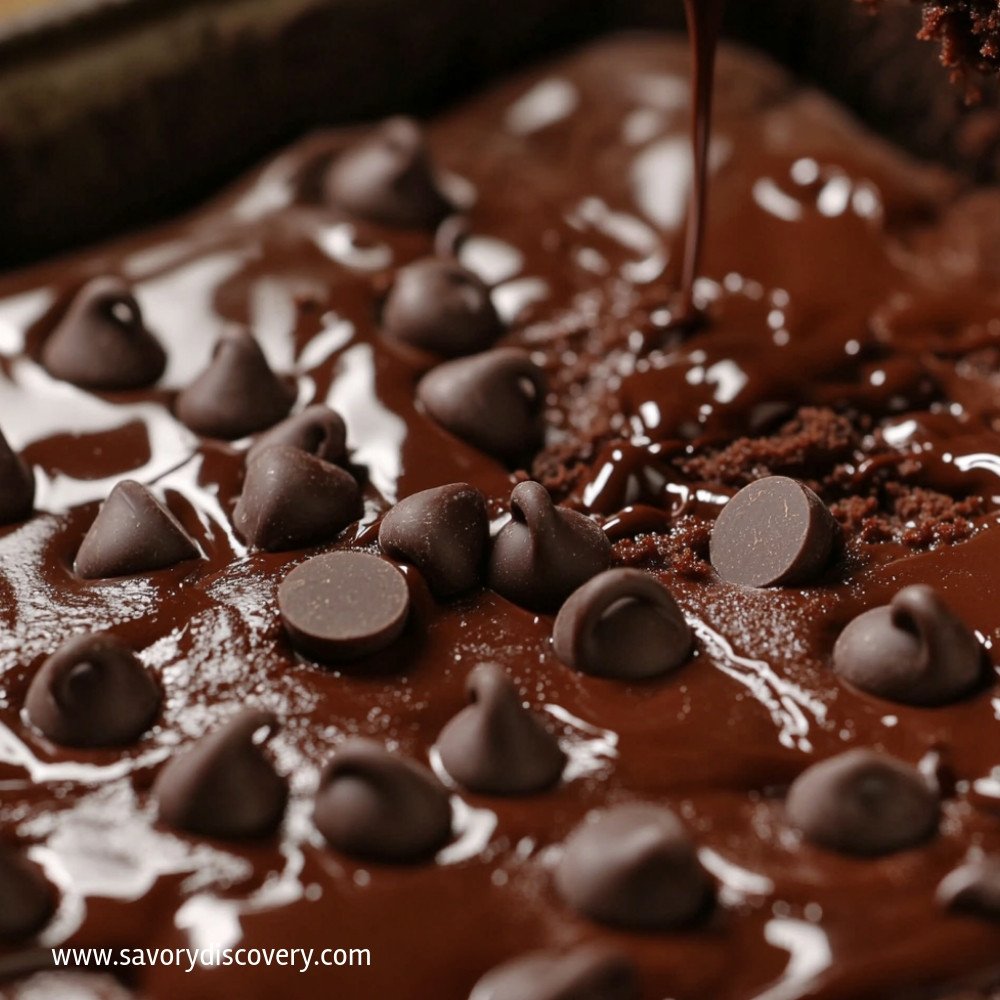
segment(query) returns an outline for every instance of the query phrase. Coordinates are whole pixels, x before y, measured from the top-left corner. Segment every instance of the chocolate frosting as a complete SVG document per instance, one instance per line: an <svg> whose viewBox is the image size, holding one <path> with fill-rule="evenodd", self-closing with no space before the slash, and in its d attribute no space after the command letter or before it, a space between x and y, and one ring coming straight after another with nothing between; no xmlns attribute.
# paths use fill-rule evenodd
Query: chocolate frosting
<svg viewBox="0 0 1000 1000"><path fill-rule="evenodd" d="M672 324L686 186L688 63L683 40L611 40L513 80L427 125L427 145L436 166L476 191L458 258L487 282L507 330L498 345L526 351L547 376L544 447L523 459L562 511L577 511L614 541L608 564L655 572L695 632L697 657L640 685L586 675L558 661L550 645L555 612L528 610L483 587L440 602L405 565L411 616L396 641L343 671L300 660L281 622L275 591L294 566L323 552L376 551L379 520L399 498L460 482L483 493L496 535L516 481L505 461L448 432L415 402L416 387L435 362L382 335L377 306L399 267L433 252L433 233L372 225L312 196L325 169L350 138L327 132L301 142L213 204L166 227L0 279L0 428L36 474L35 516L0 530L1 648L0 828L47 867L80 916L45 932L74 946L371 947L373 965L293 975L281 968L133 968L129 988L153 1000L199 990L257 999L408 997L432 982L436 997L462 999L490 969L530 952L608 943L635 964L644 999L737 1000L776 994L791 1000L884 1000L886 996L953 997L962 988L982 991L999 976L996 922L947 912L934 900L939 883L977 849L1000 854L994 669L961 700L931 708L886 702L841 681L830 667L835 639L851 621L914 583L932 585L993 658L1000 631L996 359L998 195L905 159L768 64L730 49L721 51L711 209L695 299L707 322L682 331ZM451 836L410 865L371 864L328 845L309 819L321 769L348 737L363 736L421 765L460 706L469 669L495 661L535 707L553 719L568 759L560 784L532 796L451 796ZM171 399L208 365L215 332L231 323L251 328L279 373L295 375L302 405L325 405L343 415L353 462L366 469L363 517L316 553L247 552L231 521L245 473L245 445L193 434L175 419ZM679 931L611 930L564 904L551 881L554 853L588 813L639 799L680 816L718 893L714 914ZM782 791L813 764L864 746L913 766L937 746L954 774L935 832L905 850L874 857L844 854L793 835ZM149 779L243 705L266 704L285 724L261 751L292 784L287 819L270 838L247 842L179 833L156 817ZM111 631L142 657L165 691L159 723L138 744L115 751L46 747L20 711L35 666L73 632ZM729 497L767 475L786 475L814 490L844 530L844 551L810 587L740 588L718 581L708 560L712 522ZM103 273L125 275L170 357L158 387L102 397L50 378L35 359L76 288ZM69 571L96 509L123 477L152 486L205 555L162 572L88 583ZM3 963L29 961L36 943L0 949Z"/></svg>

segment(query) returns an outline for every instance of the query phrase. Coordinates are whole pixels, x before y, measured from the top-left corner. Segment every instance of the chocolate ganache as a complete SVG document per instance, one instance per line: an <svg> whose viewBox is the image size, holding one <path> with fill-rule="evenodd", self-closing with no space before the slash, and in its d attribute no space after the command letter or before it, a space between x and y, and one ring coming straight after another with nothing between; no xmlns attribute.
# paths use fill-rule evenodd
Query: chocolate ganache
<svg viewBox="0 0 1000 1000"><path fill-rule="evenodd" d="M403 230L339 204L331 166L378 132L322 133L301 141L214 203L173 224L0 279L0 430L35 475L34 503L15 502L0 538L0 832L12 920L0 924L0 969L16 996L57 945L132 948L369 948L368 968L145 965L107 969L138 997L362 998L641 997L647 1000L871 1000L986 996L1000 977L995 871L1000 845L1000 739L992 646L1000 637L1000 381L1000 195L909 160L763 59L721 48L704 253L690 294L703 322L679 325L676 301L691 180L688 134L690 56L681 39L614 38L495 88L385 151L383 177L407 178L403 195L455 206L465 223ZM163 694L158 718L128 747L74 749L49 741L23 706L41 665L76 634L106 634L134 654ZM561 663L551 638L565 579L584 586L610 567L648 572L680 610L694 638L666 670ZM913 584L933 587L941 607L895 644L925 658L942 646L935 622L961 623L983 648L982 679L937 701L880 697L845 679L869 668L832 660L839 633ZM89 391L44 368L45 346L94 279L109 277L167 354L155 386ZM726 582L712 567L716 549L752 561L752 504L713 539L714 519L745 486L783 476L830 511L838 535L800 584ZM438 337L400 338L382 323L397 274L443 249L463 286L489 288L500 358L432 351ZM73 566L101 505L121 480L141 484L191 546L153 570L85 579ZM442 765L437 742L463 711L463 741L490 749L492 723L556 738L562 777L519 794L473 792ZM321 545L288 551L283 516L288 447L313 455L315 475L361 497L363 514ZM446 525L466 522L423 496L382 532L382 518L398 501L445 486L440 498L483 495L492 540L504 536L503 587L522 595L545 584L539 611L487 589L491 560L473 516L474 559L457 562ZM467 361L447 410L504 447L490 450L444 427L417 388L430 373ZM222 400L228 372L249 371L265 390L202 426L188 416ZM350 615L354 590L336 587L338 562L369 596L391 590L395 607ZM469 676L485 663L506 708L469 704ZM84 989L113 990L93 969L62 973ZM317 586L280 611L277 592ZM619 610L599 622L607 630L636 618ZM309 494L308 537L324 518ZM621 629L615 654L627 661L631 632ZM409 219L437 217L408 202Z"/></svg>

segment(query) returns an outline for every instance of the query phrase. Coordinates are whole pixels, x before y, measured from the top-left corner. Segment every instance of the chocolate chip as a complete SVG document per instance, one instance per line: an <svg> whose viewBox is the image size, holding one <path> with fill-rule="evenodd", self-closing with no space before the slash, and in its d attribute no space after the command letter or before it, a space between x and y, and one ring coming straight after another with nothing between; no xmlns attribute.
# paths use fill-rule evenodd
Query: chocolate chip
<svg viewBox="0 0 1000 1000"><path fill-rule="evenodd" d="M74 564L75 573L86 579L100 579L144 573L166 568L200 555L198 547L171 512L153 496L147 488L132 480L124 480L117 484L101 508L82 542Z"/></svg>
<svg viewBox="0 0 1000 1000"><path fill-rule="evenodd" d="M72 747L109 747L133 743L150 727L159 710L161 695L157 684L129 647L113 636L105 634L85 634L72 637L44 662L33 677L26 696L25 709L29 721L54 743Z"/></svg>
<svg viewBox="0 0 1000 1000"><path fill-rule="evenodd" d="M451 808L447 791L430 771L413 761L388 752L381 746L366 739L353 739L341 746L325 770L317 793L314 816L316 826L332 847L356 858L392 863L411 862L427 858L447 842L452 832Z"/></svg>
<svg viewBox="0 0 1000 1000"><path fill-rule="evenodd" d="M840 634L833 651L833 667L841 677L864 691L893 701L916 705L942 705L966 695L984 676L984 652L972 631L950 611L938 593L927 585L913 585L899 591L888 606L875 608L854 619Z"/></svg>
<svg viewBox="0 0 1000 1000"><path fill-rule="evenodd" d="M175 828L199 835L224 839L262 838L272 835L281 824L288 796L287 786L263 752L257 734L264 729L270 737L278 729L278 722L274 714L256 707L243 710L167 763L157 776L152 792L162 820Z"/></svg>
<svg viewBox="0 0 1000 1000"><path fill-rule="evenodd" d="M512 465L525 460L542 445L544 437L543 414L546 386L544 373L523 350L512 348L500 348L473 356L442 363L424 376L417 387L417 397L429 415L452 434L485 452Z"/></svg>
<svg viewBox="0 0 1000 1000"><path fill-rule="evenodd" d="M454 780L471 791L485 794L514 795L541 791L555 784L562 774L566 758L554 735L547 730L538 717L523 706L514 686L502 669L494 664L481 664L470 673L466 685L469 704L446 724L438 739L437 747L442 765Z"/></svg>
<svg viewBox="0 0 1000 1000"><path fill-rule="evenodd" d="M385 122L370 135L338 156L327 173L324 186L327 199L355 215L391 227L417 229L433 229L454 208L441 189L431 163L420 126L410 118L396 117Z"/></svg>
<svg viewBox="0 0 1000 1000"><path fill-rule="evenodd" d="M0 525L9 524L25 520L30 516L34 508L35 484L33 472L20 455L11 448L4 435L0 432Z"/></svg>
<svg viewBox="0 0 1000 1000"><path fill-rule="evenodd" d="M713 528L710 545L711 562L721 577L730 583L754 587L779 586L805 584L815 579L829 563L838 529L833 517L818 496L803 484L784 476L771 476L752 483L741 490L724 507Z"/></svg>
<svg viewBox="0 0 1000 1000"><path fill-rule="evenodd" d="M109 276L92 279L77 294L65 315L45 340L41 355L42 364L54 377L88 389L101 390L123 390L144 388L157 382L166 367L166 355L158 340L145 326L139 305L129 286L119 278Z"/></svg>
<svg viewBox="0 0 1000 1000"><path fill-rule="evenodd" d="M933 792L941 799L955 797L959 780L955 770L950 750L945 745L934 745L918 760L917 769Z"/></svg>
<svg viewBox="0 0 1000 1000"><path fill-rule="evenodd" d="M37 868L13 848L0 844L0 942L11 943L21 941L34 935L48 923L55 910L55 896L53 890Z"/></svg>
<svg viewBox="0 0 1000 1000"><path fill-rule="evenodd" d="M493 969L475 985L469 1000L639 1000L640 993L636 966L627 956L609 947L595 944L585 944L566 952L546 951L531 952L517 957Z"/></svg>
<svg viewBox="0 0 1000 1000"><path fill-rule="evenodd" d="M939 816L939 799L916 769L896 759L864 749L855 749L812 765L793 782L786 799L786 811L789 821L811 842L842 853L869 856L883 855L913 846L931 837L936 830Z"/></svg>
<svg viewBox="0 0 1000 1000"><path fill-rule="evenodd" d="M234 511L234 524L242 537L257 548L269 551L280 551L310 546L332 539L364 513L359 487L349 472L290 445L274 445L260 452L249 462L242 494Z"/></svg>
<svg viewBox="0 0 1000 1000"><path fill-rule="evenodd" d="M176 413L181 422L200 435L233 440L270 427L287 415L295 400L295 391L272 371L258 343L246 330L230 329L223 333L216 345L211 361L201 375L178 395L175 407Z"/></svg>
<svg viewBox="0 0 1000 1000"><path fill-rule="evenodd" d="M432 592L438 597L447 598L472 589L481 583L489 537L489 523L485 500L480 491L466 484L459 483L425 490L399 501L384 517L379 528L379 542L382 549L394 559L411 563L419 569Z"/></svg>
<svg viewBox="0 0 1000 1000"><path fill-rule="evenodd" d="M570 666L590 675L631 680L653 677L673 670L689 657L693 643L692 633L670 591L647 572L616 567L599 574L584 584L571 595L558 613L553 630L554 649L558 657Z"/></svg>
<svg viewBox="0 0 1000 1000"><path fill-rule="evenodd" d="M969 861L954 870L943 879L938 888L936 898L941 907L951 911L992 920L1000 920L1000 854Z"/></svg>
<svg viewBox="0 0 1000 1000"><path fill-rule="evenodd" d="M616 806L588 817L568 838L555 873L556 886L563 899L575 910L599 922L636 929L669 929L691 924L707 910L713 894L709 879L699 863L695 847L679 819L668 809L641 802Z"/></svg>
<svg viewBox="0 0 1000 1000"><path fill-rule="evenodd" d="M300 413L287 418L260 436L246 454L248 465L259 453L276 444L293 446L331 464L341 465L347 456L346 439L346 427L342 418L337 412L322 404L313 404Z"/></svg>
<svg viewBox="0 0 1000 1000"><path fill-rule="evenodd" d="M383 559L365 552L339 551L314 557L291 571L285 578L278 591L278 607L293 644L301 653L322 662L341 662L361 658L387 647L403 632L409 613L410 602L408 585L400 571Z"/></svg>
<svg viewBox="0 0 1000 1000"><path fill-rule="evenodd" d="M447 357L458 357L489 349L503 332L503 326L493 304L488 287L475 275L453 260L425 258L402 268L397 275L382 313L382 329L386 335L416 347Z"/></svg>
<svg viewBox="0 0 1000 1000"><path fill-rule="evenodd" d="M490 555L487 580L491 588L512 602L534 611L555 611L570 594L592 577L608 568L611 561L611 544L600 527L587 517L575 511L555 506L546 489L540 483L528 481L517 484L511 495L511 521L499 532Z"/></svg>
<svg viewBox="0 0 1000 1000"><path fill-rule="evenodd" d="M467 215L457 213L449 216L443 220L437 228L434 237L434 253L440 257L447 258L457 258L463 246L471 234L471 224Z"/></svg>

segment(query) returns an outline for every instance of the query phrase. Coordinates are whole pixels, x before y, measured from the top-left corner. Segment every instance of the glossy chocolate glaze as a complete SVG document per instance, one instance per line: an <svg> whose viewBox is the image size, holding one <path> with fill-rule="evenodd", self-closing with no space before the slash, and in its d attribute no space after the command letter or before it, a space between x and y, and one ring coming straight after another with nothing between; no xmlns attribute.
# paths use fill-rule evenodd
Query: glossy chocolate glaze
<svg viewBox="0 0 1000 1000"><path fill-rule="evenodd" d="M293 973L280 969L142 969L127 980L142 997L463 998L487 969L522 952L598 939L635 958L647 1000L938 998L998 977L998 925L938 909L936 884L972 850L1000 851L1000 703L992 686L942 710L881 702L842 685L829 666L834 638L847 621L913 582L932 582L990 649L1000 636L1000 443L997 375L1000 194L958 191L954 177L912 163L857 127L823 96L796 89L771 65L729 49L721 53L706 254L694 297L711 321L686 337L675 329L663 290L680 252L690 179L687 132L689 62L683 40L613 39L492 91L429 126L430 147L470 220L460 259L487 281L510 330L502 342L529 347L550 372L549 440L534 469L566 503L595 515L616 542L616 563L651 568L672 590L696 634L696 655L665 678L634 684L588 677L559 664L549 646L553 616L528 613L487 591L438 604L411 568L412 620L390 650L337 672L298 660L281 628L274 595L279 582L307 553L247 553L231 524L247 445L199 440L170 415L171 397L201 371L224 322L249 322L276 370L296 376L299 407L324 400L344 415L354 462L367 468L366 516L333 547L374 549L379 516L395 499L448 482L470 482L486 493L498 526L514 478L504 466L447 435L414 407L414 384L435 361L378 335L378 308L396 268L431 251L432 236L379 229L315 202L318 174L349 137L322 133L295 146L213 205L175 224L11 277L0 282L0 428L37 469L37 515L1 536L0 829L21 841L62 892L60 911L36 945L371 947L373 967ZM346 736L368 736L426 762L440 729L465 705L465 676L483 660L501 664L530 704L559 729L570 762L558 788L522 799L454 793L456 839L430 863L401 868L355 863L326 847L309 819L320 768ZM561 904L550 882L557 846L590 808L637 799L667 805L684 819L720 892L710 921L692 930L646 934L600 929ZM865 745L916 763L936 749L957 780L939 835L922 846L873 861L803 845L782 820L781 792L810 762ZM284 725L268 744L293 793L281 836L254 846L183 836L155 822L148 788L165 759L245 704L272 709ZM166 692L159 726L126 752L59 750L30 729L19 711L33 670L71 632L108 628L137 649ZM707 567L706 525L741 484L773 471L809 481L846 525L842 556L817 586L749 591L721 583ZM103 397L51 380L37 363L39 344L84 279L109 272L126 276L170 356L160 389ZM101 499L121 477L153 484L208 557L123 581L83 582L71 574L72 559ZM0 951L0 970L24 969L45 952Z"/></svg>

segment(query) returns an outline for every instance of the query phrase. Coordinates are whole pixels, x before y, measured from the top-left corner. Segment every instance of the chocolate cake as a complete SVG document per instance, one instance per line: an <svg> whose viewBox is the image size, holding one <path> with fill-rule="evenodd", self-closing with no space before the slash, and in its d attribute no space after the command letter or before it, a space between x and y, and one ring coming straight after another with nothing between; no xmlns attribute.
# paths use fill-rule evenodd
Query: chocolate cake
<svg viewBox="0 0 1000 1000"><path fill-rule="evenodd" d="M964 77L968 72L994 74L1000 65L1000 6L993 0L954 0L948 4L921 0L923 8L923 38L940 41L942 62L955 71L957 76ZM865 0L872 3L878 0Z"/></svg>
<svg viewBox="0 0 1000 1000"><path fill-rule="evenodd" d="M0 278L0 612L0 970L6 995L489 1000L983 1000L1000 982L1000 749L993 644L1000 638L998 193L908 157L766 59L731 46L719 52L709 206L696 281L683 288L690 167L690 53L682 37L630 35L606 39L500 84L420 127L409 119L308 135L210 204L172 223ZM109 949L101 958L76 951L55 971L53 948Z"/></svg>

